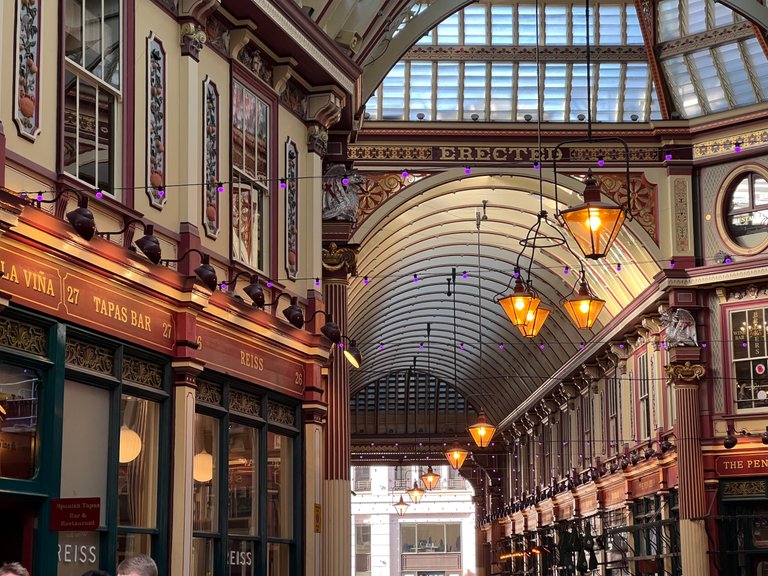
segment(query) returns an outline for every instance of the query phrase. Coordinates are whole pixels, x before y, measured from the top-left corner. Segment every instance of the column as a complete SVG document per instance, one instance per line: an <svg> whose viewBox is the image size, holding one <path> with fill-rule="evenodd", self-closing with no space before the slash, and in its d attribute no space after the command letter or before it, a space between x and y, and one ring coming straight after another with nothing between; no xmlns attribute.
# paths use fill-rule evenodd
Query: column
<svg viewBox="0 0 768 576"><path fill-rule="evenodd" d="M677 418L676 428L679 484L680 546L683 574L709 574L708 543L704 520L701 519L706 513L702 456L699 405L699 380L705 373L704 365L696 363L700 357L700 349L689 347L670 348L669 357L670 363L667 367L667 376L673 384L676 398Z"/></svg>
<svg viewBox="0 0 768 576"><path fill-rule="evenodd" d="M191 556L193 525L193 487L194 427L196 392L196 378L203 369L203 364L191 358L177 358L172 362L173 380L173 465L171 498L170 575L192 575Z"/></svg>
<svg viewBox="0 0 768 576"><path fill-rule="evenodd" d="M324 384L327 376L327 369L313 364L306 369L306 385L302 408L305 445L305 499L304 524L305 542L302 574L306 576L320 576L322 572L323 545L322 538L322 518L327 511L322 508L325 473L324 458L324 434L327 409L322 399L325 388Z"/></svg>
<svg viewBox="0 0 768 576"><path fill-rule="evenodd" d="M328 407L325 440L325 475L323 493L323 513L322 524L324 551L323 576L351 576L351 488L350 475L351 457L350 414L349 367L340 350L335 350L332 357L325 399ZM347 307L348 275L355 273L355 251L345 247L340 248L332 243L327 250L323 250L324 286L324 298L327 310L338 324L344 336L347 332Z"/></svg>

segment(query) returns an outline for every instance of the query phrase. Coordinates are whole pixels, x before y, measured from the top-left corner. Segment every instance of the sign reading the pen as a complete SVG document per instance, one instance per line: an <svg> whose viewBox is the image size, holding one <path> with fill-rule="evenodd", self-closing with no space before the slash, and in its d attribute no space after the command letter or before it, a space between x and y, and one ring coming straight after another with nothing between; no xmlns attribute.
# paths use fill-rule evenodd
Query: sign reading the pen
<svg viewBox="0 0 768 576"><path fill-rule="evenodd" d="M43 253L34 256L14 247L2 246L0 253L0 290L10 293L14 301L40 311L136 342L159 351L172 352L174 343L174 323L172 313L145 297L109 280L74 269L52 259Z"/></svg>
<svg viewBox="0 0 768 576"><path fill-rule="evenodd" d="M209 368L279 390L296 397L302 397L304 390L304 364L277 355L253 344L252 336L241 334L234 330L227 331L198 321L197 328L198 358Z"/></svg>

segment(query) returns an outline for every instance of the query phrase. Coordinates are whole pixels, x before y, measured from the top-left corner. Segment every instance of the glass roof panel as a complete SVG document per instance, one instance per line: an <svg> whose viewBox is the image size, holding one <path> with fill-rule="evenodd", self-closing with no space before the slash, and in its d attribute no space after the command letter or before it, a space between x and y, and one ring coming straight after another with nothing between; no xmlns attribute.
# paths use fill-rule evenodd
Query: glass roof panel
<svg viewBox="0 0 768 576"><path fill-rule="evenodd" d="M487 45L486 10L485 6L478 5L469 6L463 11L464 21L464 45Z"/></svg>
<svg viewBox="0 0 768 576"><path fill-rule="evenodd" d="M422 119L441 120L471 120L473 115L485 121L524 121L526 115L537 118L538 92L542 91L542 121L577 121L587 110L583 45L586 40L585 8L580 2L554 1L537 6L533 0L480 0L444 20L419 40L420 49L406 54L367 103L368 119L386 120ZM688 118L768 100L768 62L752 33L732 11L710 0L657 0L657 41L662 43L655 47L673 102L671 108ZM660 104L643 44L643 38L634 4L618 0L593 3L588 12L593 68L592 82L594 119L602 122L645 121L660 117ZM708 30L737 23L725 36L706 34ZM668 42L696 33L695 40L684 44ZM541 89L537 81L535 57L541 57ZM537 30L542 52L529 50L537 44ZM431 5L438 0L423 0L418 4ZM505 46L503 50L487 49L492 46Z"/></svg>

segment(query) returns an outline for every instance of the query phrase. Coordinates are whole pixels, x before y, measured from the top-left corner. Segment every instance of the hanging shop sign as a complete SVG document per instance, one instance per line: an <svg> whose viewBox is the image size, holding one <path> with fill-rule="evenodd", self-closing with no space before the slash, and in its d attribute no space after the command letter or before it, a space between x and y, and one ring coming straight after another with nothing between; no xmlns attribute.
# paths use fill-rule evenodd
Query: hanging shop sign
<svg viewBox="0 0 768 576"><path fill-rule="evenodd" d="M73 268L44 253L27 253L18 246L10 246L0 243L0 289L12 295L12 301L65 320L122 338L162 352L172 352L174 343L174 321L172 312L160 306L151 299L90 272Z"/></svg>
<svg viewBox="0 0 768 576"><path fill-rule="evenodd" d="M768 457L763 455L751 454L742 454L738 455L729 455L716 457L715 462L715 467L716 471L719 476L759 476L768 475Z"/></svg>
<svg viewBox="0 0 768 576"><path fill-rule="evenodd" d="M60 498L51 500L50 525L50 530L58 532L67 531L81 532L98 530L100 521L100 497L90 498Z"/></svg>
<svg viewBox="0 0 768 576"><path fill-rule="evenodd" d="M253 334L240 334L235 330L208 324L199 318L197 325L198 358L205 362L207 368L253 382L295 397L302 397L304 389L304 364L281 356L253 344Z"/></svg>

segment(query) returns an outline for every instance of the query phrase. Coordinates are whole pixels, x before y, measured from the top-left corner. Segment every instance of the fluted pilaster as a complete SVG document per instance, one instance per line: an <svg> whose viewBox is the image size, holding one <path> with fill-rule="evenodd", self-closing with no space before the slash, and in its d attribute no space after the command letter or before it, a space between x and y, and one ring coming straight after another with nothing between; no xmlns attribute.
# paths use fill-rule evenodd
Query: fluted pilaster
<svg viewBox="0 0 768 576"><path fill-rule="evenodd" d="M696 349L673 349L670 354L671 363L667 368L667 375L674 386L677 413L676 436L679 474L679 504L681 559L684 574L707 574L709 570L708 552L708 542L703 517L706 511L699 411L699 380L706 374L705 366L697 363L700 351ZM683 361L686 357L692 359Z"/></svg>

